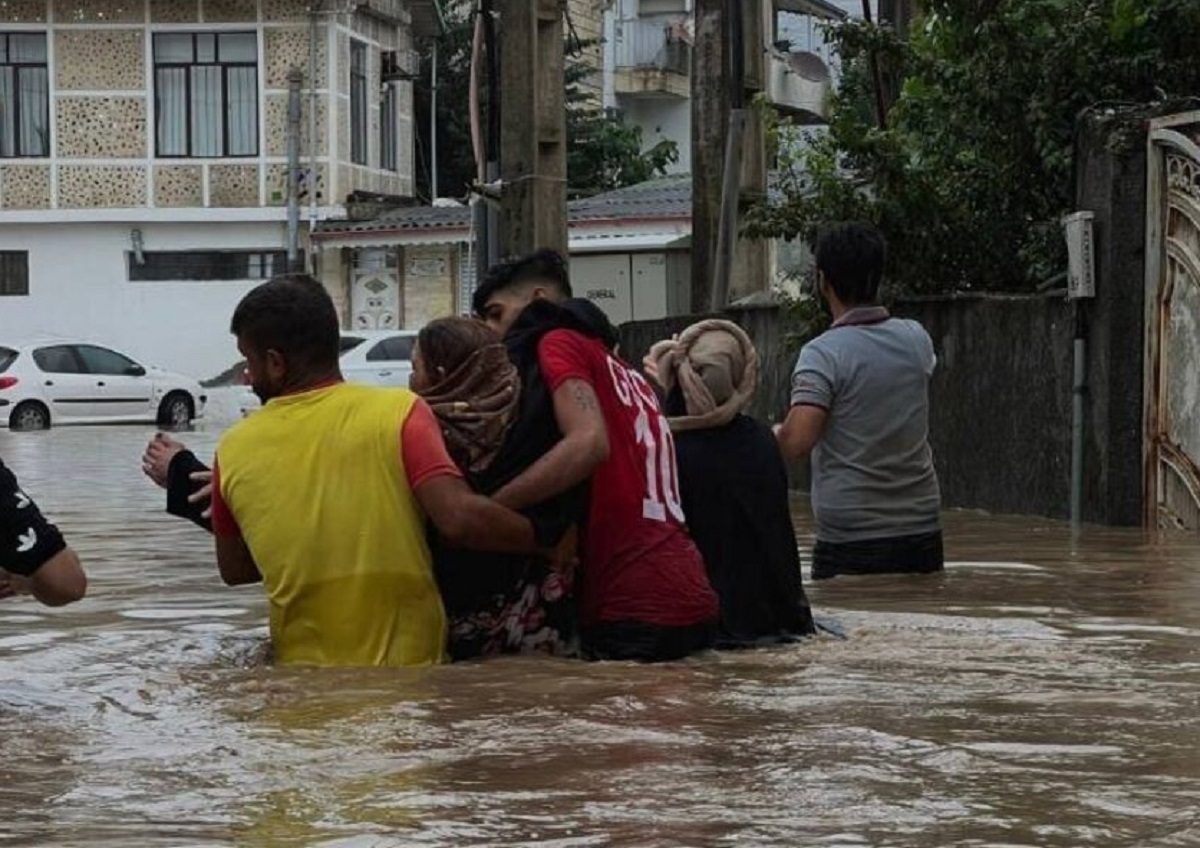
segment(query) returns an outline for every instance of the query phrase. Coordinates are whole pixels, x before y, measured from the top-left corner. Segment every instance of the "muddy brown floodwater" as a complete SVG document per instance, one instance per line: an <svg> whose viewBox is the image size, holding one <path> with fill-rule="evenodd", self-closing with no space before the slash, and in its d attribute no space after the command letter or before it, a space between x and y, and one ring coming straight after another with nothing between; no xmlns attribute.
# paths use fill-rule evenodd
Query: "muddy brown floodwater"
<svg viewBox="0 0 1200 848"><path fill-rule="evenodd" d="M24 599L0 603L0 845L97 846L719 846L1197 846L1200 837L1200 538L1093 530L1074 540L1063 525L953 513L947 517L948 571L937 577L844 579L809 586L814 608L841 623L849 637L752 652L713 654L659 668L514 658L420 671L293 670L257 664L266 631L261 588L226 589L216 577L207 536L163 514L160 493L141 478L137 460L150 428L59 429L46 434L0 434L0 454L80 550L92 578L90 598L73 608L49 612ZM221 428L215 421L187 438L208 454ZM812 525L798 506L804 546Z"/></svg>

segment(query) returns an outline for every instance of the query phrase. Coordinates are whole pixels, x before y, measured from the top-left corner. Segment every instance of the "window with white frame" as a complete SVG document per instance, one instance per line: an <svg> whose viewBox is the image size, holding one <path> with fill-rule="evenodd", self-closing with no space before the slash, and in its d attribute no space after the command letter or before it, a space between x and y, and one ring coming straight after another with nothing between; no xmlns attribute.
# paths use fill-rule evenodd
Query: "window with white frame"
<svg viewBox="0 0 1200 848"><path fill-rule="evenodd" d="M162 158L257 157L259 149L258 76L258 47L256 34L243 32L219 33L172 33L155 33L153 40L157 155Z"/></svg>
<svg viewBox="0 0 1200 848"><path fill-rule="evenodd" d="M35 157L48 157L50 153L48 56L45 33L0 32L0 158Z"/></svg>
<svg viewBox="0 0 1200 848"><path fill-rule="evenodd" d="M369 87L367 71L367 46L363 41L351 40L350 78L351 112L351 162L360 165L368 165Z"/></svg>

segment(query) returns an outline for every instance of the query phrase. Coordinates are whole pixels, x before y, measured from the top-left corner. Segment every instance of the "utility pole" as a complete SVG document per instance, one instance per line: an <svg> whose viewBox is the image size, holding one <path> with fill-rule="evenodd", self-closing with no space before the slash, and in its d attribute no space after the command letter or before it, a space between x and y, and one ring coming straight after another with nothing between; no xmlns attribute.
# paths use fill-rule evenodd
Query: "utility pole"
<svg viewBox="0 0 1200 848"><path fill-rule="evenodd" d="M716 274L724 167L729 125L730 93L726 80L730 49L725 11L726 0L694 0L695 29L691 74L692 122L692 180L693 190L691 311L700 312L711 308Z"/></svg>
<svg viewBox="0 0 1200 848"><path fill-rule="evenodd" d="M766 242L741 238L739 208L743 194L766 194L766 158L760 117L748 106L751 96L765 86L765 10L763 3L737 0L696 0L692 77L692 161L693 183L692 251L692 311L721 310L733 299L765 290L769 286Z"/></svg>
<svg viewBox="0 0 1200 848"><path fill-rule="evenodd" d="M564 47L562 9L559 0L506 0L500 19L500 175L502 186L500 222L500 247L503 255L517 255L548 247L567 255L566 140L564 92Z"/></svg>
<svg viewBox="0 0 1200 848"><path fill-rule="evenodd" d="M301 93L304 77L299 68L292 67L287 74L288 93L287 134L287 172L288 176L287 195L288 199L287 216L287 261L289 273L303 271L299 254L299 182L301 107ZM316 188L313 184L308 191L315 192Z"/></svg>

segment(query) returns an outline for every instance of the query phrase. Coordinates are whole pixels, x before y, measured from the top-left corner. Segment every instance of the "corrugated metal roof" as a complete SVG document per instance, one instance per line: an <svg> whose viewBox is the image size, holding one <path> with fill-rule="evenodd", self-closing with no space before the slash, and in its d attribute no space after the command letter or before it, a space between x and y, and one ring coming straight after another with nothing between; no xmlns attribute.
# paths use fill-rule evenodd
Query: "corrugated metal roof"
<svg viewBox="0 0 1200 848"><path fill-rule="evenodd" d="M692 211L692 177L686 174L663 177L591 197L573 201L568 206L568 215L571 222L598 220L647 219L670 218L690 218Z"/></svg>
<svg viewBox="0 0 1200 848"><path fill-rule="evenodd" d="M691 216L691 175L676 175L661 178L588 198L576 200L568 204L568 218L571 223L616 220L685 219ZM316 229L317 238L340 235L422 230L461 230L470 228L472 212L470 207L415 206L392 209L370 220L329 220L319 223Z"/></svg>
<svg viewBox="0 0 1200 848"><path fill-rule="evenodd" d="M692 178L688 173L663 177L591 197L575 200L568 204L568 222L574 228L594 226L662 222L690 222L692 211ZM444 233L470 231L473 210L466 206L412 206L393 209L370 220L327 220L318 224L314 234L316 240L342 240L365 244L369 243L369 237L399 234L419 239L420 243L434 243ZM783 199L776 177L772 173L768 193L769 202L778 203Z"/></svg>

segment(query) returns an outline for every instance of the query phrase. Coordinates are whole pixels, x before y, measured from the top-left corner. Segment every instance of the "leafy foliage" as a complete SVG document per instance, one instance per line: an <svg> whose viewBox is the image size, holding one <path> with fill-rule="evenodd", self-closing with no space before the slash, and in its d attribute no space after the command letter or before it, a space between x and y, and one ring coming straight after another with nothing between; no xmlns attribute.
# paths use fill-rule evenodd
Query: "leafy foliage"
<svg viewBox="0 0 1200 848"><path fill-rule="evenodd" d="M661 141L643 152L640 127L626 122L619 111L603 108L596 95L586 90L585 81L592 70L572 55L593 45L569 38L566 45L568 52L564 83L566 104L568 193L572 197L589 195L638 183L663 174L679 158L675 142ZM454 3L448 8L448 30L438 39L438 101L437 105L439 192L449 196L464 197L475 178L468 101L474 23L469 3ZM431 102L429 85L432 57L428 50L422 59L421 83L417 86L414 109L418 130L418 192L428 198L431 180L428 167L430 139L429 128ZM487 101L486 85L481 85L481 116L486 115Z"/></svg>
<svg viewBox="0 0 1200 848"><path fill-rule="evenodd" d="M829 129L819 133L774 121L771 127L779 152L783 203L758 205L750 214L751 234L811 238L828 221L859 219L876 222L890 239L892 284L912 293L952 289L1029 290L1066 267L1059 218L1073 207L1074 141L1078 116L1095 106L1145 103L1200 93L1200 64L1194 59L1200 39L1200 4L1193 0L929 0L907 44L885 29L858 21L841 24L831 31L843 63L843 75L832 102ZM877 126L869 58L873 50L887 79L902 80L884 126Z"/></svg>
<svg viewBox="0 0 1200 848"><path fill-rule="evenodd" d="M583 90L582 84L590 71L583 63L568 61L566 72L566 119L568 140L567 163L569 196L587 196L639 183L664 174L670 166L679 160L676 142L663 140L643 152L641 127L626 122L619 111L604 108Z"/></svg>

